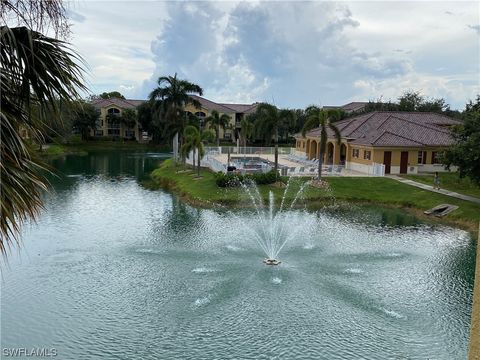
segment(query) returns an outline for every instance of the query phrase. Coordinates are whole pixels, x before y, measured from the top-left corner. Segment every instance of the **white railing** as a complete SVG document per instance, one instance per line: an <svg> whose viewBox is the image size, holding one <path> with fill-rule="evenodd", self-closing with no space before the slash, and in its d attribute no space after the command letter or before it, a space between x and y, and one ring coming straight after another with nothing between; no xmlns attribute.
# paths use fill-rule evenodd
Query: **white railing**
<svg viewBox="0 0 480 360"><path fill-rule="evenodd" d="M385 166L384 164L374 163L370 166L369 173L369 175L376 176L384 176L385 174Z"/></svg>
<svg viewBox="0 0 480 360"><path fill-rule="evenodd" d="M345 167L349 170L365 174L372 176L384 176L385 174L385 166L384 164L374 163L370 165L366 164L362 164L354 162L347 162Z"/></svg>
<svg viewBox="0 0 480 360"><path fill-rule="evenodd" d="M265 172L270 171L273 167L264 157L265 163L254 169L244 165L245 160L257 161L255 159L261 155L273 155L275 148L271 147L225 147L205 147L205 155L201 162L201 166L207 167L216 172L227 172L226 157L215 157L221 154L225 155L230 152L232 165L242 172L260 171ZM315 176L318 172L318 159L308 160L303 152L296 151L295 148L279 148L279 152L283 157L291 162L297 164L293 167L289 167L280 164L279 169L279 173L284 176ZM346 165L333 165L323 164L322 169L322 175L329 176L355 176L355 173L363 174L371 176L385 176L385 165L376 163L370 165L351 162L347 162ZM187 158L187 163L192 164L192 152Z"/></svg>
<svg viewBox="0 0 480 360"><path fill-rule="evenodd" d="M305 166L287 167L280 170L282 176L318 176L318 165L308 165L310 166ZM323 165L322 168L322 176L341 176L345 175L345 166L341 165Z"/></svg>
<svg viewBox="0 0 480 360"><path fill-rule="evenodd" d="M201 161L201 166L210 168L213 171L226 173L227 169L227 166L220 161L216 159L213 157L205 156Z"/></svg>
<svg viewBox="0 0 480 360"><path fill-rule="evenodd" d="M257 147L229 146L231 147L223 146L217 147L205 147L206 153L219 154L228 154L228 153L232 154L253 155L273 155L275 152L275 147ZM278 147L278 153L282 155L288 155L293 153L296 151L295 148L285 147Z"/></svg>
<svg viewBox="0 0 480 360"><path fill-rule="evenodd" d="M226 164L225 164L220 161L216 159L210 154L206 153L204 157L201 160L201 167L207 167L216 172L226 172L227 168ZM193 151L190 151L187 157L186 158L186 163L192 165L193 165ZM195 158L195 167L197 164L198 160L199 159ZM196 153L196 156L198 156L198 153Z"/></svg>

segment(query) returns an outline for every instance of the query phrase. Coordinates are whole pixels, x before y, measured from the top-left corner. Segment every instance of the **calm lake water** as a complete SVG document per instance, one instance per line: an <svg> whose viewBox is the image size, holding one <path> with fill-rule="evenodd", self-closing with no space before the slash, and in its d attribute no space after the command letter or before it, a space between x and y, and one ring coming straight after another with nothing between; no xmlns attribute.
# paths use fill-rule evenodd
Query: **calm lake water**
<svg viewBox="0 0 480 360"><path fill-rule="evenodd" d="M253 212L198 209L185 204L168 192L143 188L140 181L168 155L152 153L115 152L73 156L52 161L60 176L52 181L54 191L46 197L46 208L37 224L24 229L22 249L10 253L8 264L2 267L1 310L1 348L55 348L59 359L440 359L465 359L467 351L475 259L474 241L467 232L450 227L425 224L399 211L351 206L346 210L325 210L306 213L300 222L288 224L299 233L281 252L281 266L269 267L262 264L263 253L248 234L256 220Z"/></svg>

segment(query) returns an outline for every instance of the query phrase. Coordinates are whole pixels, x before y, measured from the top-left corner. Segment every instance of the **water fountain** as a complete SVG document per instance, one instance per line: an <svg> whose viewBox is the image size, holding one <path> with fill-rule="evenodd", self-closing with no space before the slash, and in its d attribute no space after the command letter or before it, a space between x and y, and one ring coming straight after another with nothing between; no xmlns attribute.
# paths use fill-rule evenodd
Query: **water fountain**
<svg viewBox="0 0 480 360"><path fill-rule="evenodd" d="M269 192L268 203L265 203L259 189L253 181L249 182L243 182L241 185L247 195L252 202L256 215L257 223L253 224L249 223L246 227L250 232L252 236L263 251L267 257L263 261L266 265L273 266L281 264L277 257L289 240L296 236L298 227L292 226L301 216L295 216L292 210L296 208L299 201L302 197L306 188L310 185L310 181L306 181L300 184L297 192L293 195L291 203L287 205L287 195L292 187L293 179L289 178L284 190L279 207L275 207L275 197L272 191Z"/></svg>

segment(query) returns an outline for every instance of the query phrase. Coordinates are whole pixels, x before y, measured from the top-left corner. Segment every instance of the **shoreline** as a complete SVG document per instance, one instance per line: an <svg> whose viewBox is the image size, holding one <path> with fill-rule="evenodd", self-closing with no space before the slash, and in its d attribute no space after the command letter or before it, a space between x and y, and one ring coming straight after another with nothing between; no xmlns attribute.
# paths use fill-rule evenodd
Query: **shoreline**
<svg viewBox="0 0 480 360"><path fill-rule="evenodd" d="M208 208L222 208L239 209L252 207L250 202L239 199L239 189L231 188L218 188L214 182L214 174L210 171L202 168L201 173L202 177L198 179L194 178L192 172L177 172L167 160L151 173L151 181L144 185L151 189L162 188L174 193L183 201L195 207ZM475 240L478 235L478 222L480 218L480 206L460 200L448 201L468 209L462 213L455 214L456 216L440 218L426 215L422 212L430 207L423 207L424 199L421 199L422 204L417 204L406 197L405 201L382 201L381 199L367 196L361 197L350 194L346 190L343 194L338 190L339 186L334 181L331 183L336 205L347 207L351 204L365 206L379 206L389 209L400 209L424 222L435 224L440 224L457 227L469 232ZM312 188L305 197L304 202L307 208L313 210L323 208L331 202L332 196L326 196L325 192ZM283 194L282 188L262 184L259 189L265 199L265 193L272 191L278 195ZM409 185L404 185L412 194L417 195L419 190L409 189ZM447 196L434 194L432 201L437 198L443 198ZM355 178L351 178L350 181L361 182ZM381 181L395 181L381 178ZM325 178L329 183L332 178ZM199 189L204 185L206 189ZM474 218L477 213L478 219ZM213 181L213 185L208 183Z"/></svg>

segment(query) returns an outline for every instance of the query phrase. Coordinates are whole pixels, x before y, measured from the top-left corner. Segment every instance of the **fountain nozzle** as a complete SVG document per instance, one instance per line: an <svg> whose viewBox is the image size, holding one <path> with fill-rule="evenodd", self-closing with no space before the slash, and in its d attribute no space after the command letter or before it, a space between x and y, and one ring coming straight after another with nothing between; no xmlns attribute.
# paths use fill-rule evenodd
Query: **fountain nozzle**
<svg viewBox="0 0 480 360"><path fill-rule="evenodd" d="M263 262L267 265L278 265L282 262L281 261L274 259L266 258L268 259L264 259Z"/></svg>

